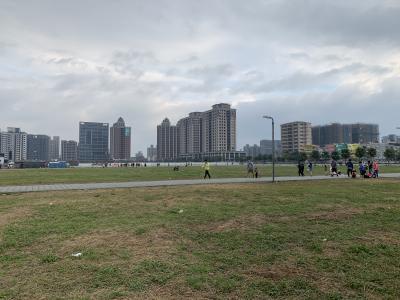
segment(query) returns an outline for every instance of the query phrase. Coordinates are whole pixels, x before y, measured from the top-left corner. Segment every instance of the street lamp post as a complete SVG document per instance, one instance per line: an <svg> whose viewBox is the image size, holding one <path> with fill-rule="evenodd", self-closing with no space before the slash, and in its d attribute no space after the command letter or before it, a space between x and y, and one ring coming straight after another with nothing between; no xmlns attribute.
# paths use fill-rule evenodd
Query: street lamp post
<svg viewBox="0 0 400 300"><path fill-rule="evenodd" d="M274 118L270 116L263 116L263 118L270 119L272 122L272 182L275 182L275 146L274 129Z"/></svg>

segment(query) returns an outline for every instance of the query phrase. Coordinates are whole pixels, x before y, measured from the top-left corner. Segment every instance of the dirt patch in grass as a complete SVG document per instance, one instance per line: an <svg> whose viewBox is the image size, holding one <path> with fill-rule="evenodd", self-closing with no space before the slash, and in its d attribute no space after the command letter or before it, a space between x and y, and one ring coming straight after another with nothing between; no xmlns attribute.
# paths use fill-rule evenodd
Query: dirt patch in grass
<svg viewBox="0 0 400 300"><path fill-rule="evenodd" d="M25 218L30 216L34 213L33 212L30 208L26 207L17 207L3 213L0 213L0 230L9 224L19 220L20 219Z"/></svg>
<svg viewBox="0 0 400 300"><path fill-rule="evenodd" d="M253 215L242 215L235 218L223 221L212 222L208 224L203 225L195 226L197 230L217 233L222 232L234 230L244 231L248 230L252 230L265 224L271 219L265 215L259 214Z"/></svg>
<svg viewBox="0 0 400 300"><path fill-rule="evenodd" d="M369 244L384 244L400 246L400 234L395 234L390 232L378 231L369 231L368 233L363 236L357 236L356 238Z"/></svg>
<svg viewBox="0 0 400 300"><path fill-rule="evenodd" d="M305 215L306 220L315 221L324 220L333 221L338 220L349 219L355 216L363 213L364 211L363 209L351 207L345 207L341 208L332 208L332 211L326 211L312 212Z"/></svg>
<svg viewBox="0 0 400 300"><path fill-rule="evenodd" d="M61 255L70 255L74 252L79 251L83 252L92 250L111 251L110 256L113 251L126 250L134 261L139 260L157 257L166 257L176 251L176 246L175 237L163 228L160 228L153 231L139 235L133 232L113 231L109 230L101 231L97 231L82 235L66 241L62 245L59 251Z"/></svg>

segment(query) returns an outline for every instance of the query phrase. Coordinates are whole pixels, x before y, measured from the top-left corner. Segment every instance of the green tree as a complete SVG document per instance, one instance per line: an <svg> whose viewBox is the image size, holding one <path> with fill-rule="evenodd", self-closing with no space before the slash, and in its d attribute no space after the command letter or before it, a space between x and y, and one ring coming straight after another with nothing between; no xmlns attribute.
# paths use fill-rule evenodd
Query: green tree
<svg viewBox="0 0 400 300"><path fill-rule="evenodd" d="M387 148L384 153L384 155L387 161L392 161L396 159L396 151L392 148Z"/></svg>
<svg viewBox="0 0 400 300"><path fill-rule="evenodd" d="M356 154L355 152L356 157L360 159L361 160L364 156L365 158L366 152L366 151L365 147L358 147L356 150Z"/></svg>
<svg viewBox="0 0 400 300"><path fill-rule="evenodd" d="M398 151L395 151L395 159L398 161L400 161L400 149L396 150Z"/></svg>
<svg viewBox="0 0 400 300"><path fill-rule="evenodd" d="M374 159L372 158L376 157L377 153L376 149L371 147L367 149L367 154L369 158Z"/></svg>
<svg viewBox="0 0 400 300"><path fill-rule="evenodd" d="M311 158L316 161L319 161L321 157L321 155L319 151L317 150L313 150L311 154Z"/></svg>
<svg viewBox="0 0 400 300"><path fill-rule="evenodd" d="M333 153L332 151L331 158L334 160L339 160L341 157L339 152L335 151Z"/></svg>
<svg viewBox="0 0 400 300"><path fill-rule="evenodd" d="M329 160L330 156L330 155L327 151L323 151L322 154L322 159L326 161L327 160Z"/></svg>
<svg viewBox="0 0 400 300"><path fill-rule="evenodd" d="M307 153L303 152L300 152L299 155L299 160L303 161L307 160L308 157Z"/></svg>
<svg viewBox="0 0 400 300"><path fill-rule="evenodd" d="M341 152L341 156L343 159L348 160L351 156L349 149L342 149Z"/></svg>

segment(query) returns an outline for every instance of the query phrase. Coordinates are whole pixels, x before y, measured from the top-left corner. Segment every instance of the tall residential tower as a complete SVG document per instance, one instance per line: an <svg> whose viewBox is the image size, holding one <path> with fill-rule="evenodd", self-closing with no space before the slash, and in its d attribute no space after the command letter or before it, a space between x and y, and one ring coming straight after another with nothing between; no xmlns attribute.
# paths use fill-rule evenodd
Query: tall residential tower
<svg viewBox="0 0 400 300"><path fill-rule="evenodd" d="M110 128L110 153L111 159L118 160L126 160L130 159L131 155L131 127L126 127L124 121L121 116L115 124Z"/></svg>

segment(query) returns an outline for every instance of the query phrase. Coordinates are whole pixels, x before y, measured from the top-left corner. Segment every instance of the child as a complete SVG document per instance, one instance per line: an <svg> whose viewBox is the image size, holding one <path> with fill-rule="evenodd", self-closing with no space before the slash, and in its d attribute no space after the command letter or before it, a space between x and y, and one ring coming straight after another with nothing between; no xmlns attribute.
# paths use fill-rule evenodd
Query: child
<svg viewBox="0 0 400 300"><path fill-rule="evenodd" d="M258 178L259 172L258 174L258 169L256 166L254 169L254 174L255 178Z"/></svg>

